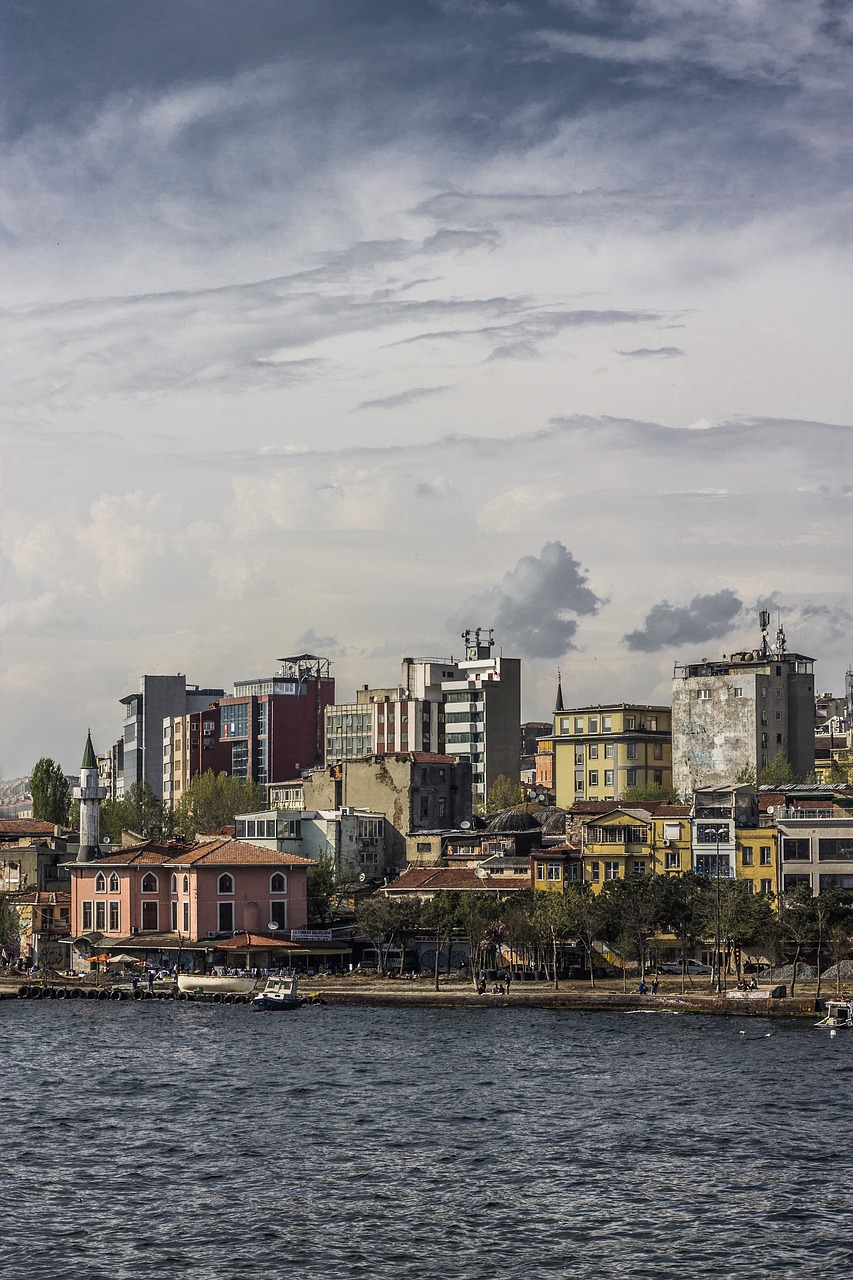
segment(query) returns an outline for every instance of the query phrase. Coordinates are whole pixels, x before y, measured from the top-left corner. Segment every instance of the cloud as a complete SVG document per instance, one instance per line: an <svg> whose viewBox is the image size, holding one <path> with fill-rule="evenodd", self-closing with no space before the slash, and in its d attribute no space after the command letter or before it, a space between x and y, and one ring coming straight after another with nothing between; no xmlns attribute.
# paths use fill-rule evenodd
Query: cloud
<svg viewBox="0 0 853 1280"><path fill-rule="evenodd" d="M686 355L684 350L678 347L667 346L655 348L638 348L631 350L619 350L618 354L627 358L672 358Z"/></svg>
<svg viewBox="0 0 853 1280"><path fill-rule="evenodd" d="M452 385L431 387L415 387L403 392L376 399L363 401L356 406L356 410L373 409L393 409L403 407L409 404L443 394L454 389Z"/></svg>
<svg viewBox="0 0 853 1280"><path fill-rule="evenodd" d="M588 574L561 542L545 543L539 556L524 556L504 577L500 586L467 600L457 617L462 625L486 625L494 627L499 642L512 653L529 658L557 658L573 648L578 621L566 615L591 616L605 603L588 585Z"/></svg>
<svg viewBox="0 0 853 1280"><path fill-rule="evenodd" d="M642 628L623 636L623 642L632 650L651 653L680 644L698 643L720 638L728 633L740 618L744 608L743 602L732 589L724 589L712 595L697 595L685 606L674 606L664 599L649 610Z"/></svg>

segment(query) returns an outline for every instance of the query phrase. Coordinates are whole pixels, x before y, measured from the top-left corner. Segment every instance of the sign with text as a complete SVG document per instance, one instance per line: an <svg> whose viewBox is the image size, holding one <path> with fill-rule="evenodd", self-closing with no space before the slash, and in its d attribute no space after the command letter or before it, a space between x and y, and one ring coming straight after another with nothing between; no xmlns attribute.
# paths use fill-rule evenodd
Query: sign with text
<svg viewBox="0 0 853 1280"><path fill-rule="evenodd" d="M318 942L332 940L332 932L330 929L324 930L303 930L295 929L291 931L291 940L295 941Z"/></svg>

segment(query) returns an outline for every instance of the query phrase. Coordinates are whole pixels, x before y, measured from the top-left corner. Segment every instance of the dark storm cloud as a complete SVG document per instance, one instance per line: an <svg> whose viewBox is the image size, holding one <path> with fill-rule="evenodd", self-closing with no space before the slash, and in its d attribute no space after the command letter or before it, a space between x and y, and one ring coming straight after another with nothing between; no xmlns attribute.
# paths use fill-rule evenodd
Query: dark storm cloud
<svg viewBox="0 0 853 1280"><path fill-rule="evenodd" d="M667 346L656 348L640 348L629 350L620 350L616 353L626 358L654 358L663 359L679 357L685 355L684 350L678 347Z"/></svg>
<svg viewBox="0 0 853 1280"><path fill-rule="evenodd" d="M415 387L403 392L376 399L363 401L356 408L357 410L372 409L393 409L403 407L409 404L448 392L455 389L450 385L431 387Z"/></svg>
<svg viewBox="0 0 853 1280"><path fill-rule="evenodd" d="M539 556L525 556L504 577L501 585L468 600L453 623L464 625L481 623L494 627L498 641L510 652L529 658L557 658L573 648L578 622L569 615L586 616L596 614L605 601L588 586L588 574L562 543L556 541L546 543Z"/></svg>
<svg viewBox="0 0 853 1280"><path fill-rule="evenodd" d="M739 619L745 605L732 589L724 589L714 594L697 595L685 606L674 606L664 600L653 606L647 615L643 627L624 636L622 641L632 650L651 653L680 644L698 643L720 638L728 633Z"/></svg>

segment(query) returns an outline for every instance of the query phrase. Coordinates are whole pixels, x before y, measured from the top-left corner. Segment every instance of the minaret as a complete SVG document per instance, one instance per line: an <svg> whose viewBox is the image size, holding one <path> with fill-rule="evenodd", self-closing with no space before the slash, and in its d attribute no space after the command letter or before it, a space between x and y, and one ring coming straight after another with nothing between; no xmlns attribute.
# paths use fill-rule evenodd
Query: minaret
<svg viewBox="0 0 853 1280"><path fill-rule="evenodd" d="M561 673L558 668L558 677L556 698L554 710L556 714L564 711L564 704L561 683Z"/></svg>
<svg viewBox="0 0 853 1280"><path fill-rule="evenodd" d="M99 805L106 797L106 788L100 785L96 758L91 738L91 731L88 731L87 740L81 765L80 785L73 790L73 798L80 802L79 832L80 842L77 857L77 862L89 862L99 857Z"/></svg>

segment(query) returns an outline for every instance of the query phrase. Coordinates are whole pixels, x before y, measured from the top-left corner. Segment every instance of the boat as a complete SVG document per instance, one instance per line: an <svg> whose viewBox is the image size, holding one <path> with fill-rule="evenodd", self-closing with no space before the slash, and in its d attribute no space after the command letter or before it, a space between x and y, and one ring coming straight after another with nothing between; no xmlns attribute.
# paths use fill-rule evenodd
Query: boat
<svg viewBox="0 0 853 1280"><path fill-rule="evenodd" d="M214 975L191 973L178 975L178 991L194 995L238 994L243 995L250 993L256 985L256 979L252 976L224 975Z"/></svg>
<svg viewBox="0 0 853 1280"><path fill-rule="evenodd" d="M831 1029L844 1028L853 1028L853 1000L847 999L829 999L827 1003L825 1017L815 1025L821 1027L827 1027Z"/></svg>
<svg viewBox="0 0 853 1280"><path fill-rule="evenodd" d="M276 976L268 978L265 988L255 996L251 1003L254 1008L262 1010L283 1010L287 1011L299 1008L309 1001L299 995L296 975L291 976Z"/></svg>

